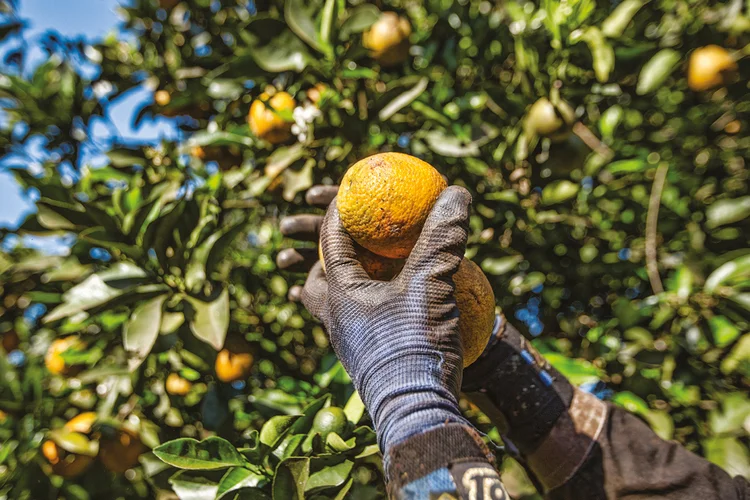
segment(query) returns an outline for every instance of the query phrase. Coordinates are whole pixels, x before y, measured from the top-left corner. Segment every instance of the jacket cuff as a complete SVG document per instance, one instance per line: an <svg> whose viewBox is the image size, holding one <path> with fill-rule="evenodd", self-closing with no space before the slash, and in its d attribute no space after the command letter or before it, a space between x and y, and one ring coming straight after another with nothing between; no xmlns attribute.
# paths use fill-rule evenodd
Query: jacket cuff
<svg viewBox="0 0 750 500"><path fill-rule="evenodd" d="M459 464L478 463L486 465L494 463L494 456L489 450L477 432L471 428L461 424L446 424L413 436L393 446L388 453L388 461L390 465L388 469L388 486L389 494L393 497L398 496L398 492L407 484L420 479L440 469L460 468Z"/></svg>
<svg viewBox="0 0 750 500"><path fill-rule="evenodd" d="M525 457L525 462L547 492L563 485L574 476L590 455L601 434L607 419L608 409L607 405L592 395L576 389L570 407L565 415L559 418L549 433L536 450ZM557 457L553 461L548 457Z"/></svg>

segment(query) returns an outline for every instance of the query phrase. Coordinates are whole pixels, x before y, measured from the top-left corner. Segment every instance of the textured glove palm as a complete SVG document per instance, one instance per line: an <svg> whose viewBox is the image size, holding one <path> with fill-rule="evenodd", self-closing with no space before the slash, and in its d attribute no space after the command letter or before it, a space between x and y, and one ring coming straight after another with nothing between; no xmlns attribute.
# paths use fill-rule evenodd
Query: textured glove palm
<svg viewBox="0 0 750 500"><path fill-rule="evenodd" d="M462 187L449 187L440 196L429 216L418 241L399 276L389 282L371 280L357 261L353 241L341 225L335 200L330 205L321 229L321 243L327 274L323 273L319 262L312 270L302 296L304 304L327 328L333 348L353 381L373 419L381 448L386 457L391 446L411 436L448 422L470 424L461 416L457 399L462 377L462 349L458 329L458 310L453 296L454 288L452 277L460 264L466 245L470 196Z"/></svg>

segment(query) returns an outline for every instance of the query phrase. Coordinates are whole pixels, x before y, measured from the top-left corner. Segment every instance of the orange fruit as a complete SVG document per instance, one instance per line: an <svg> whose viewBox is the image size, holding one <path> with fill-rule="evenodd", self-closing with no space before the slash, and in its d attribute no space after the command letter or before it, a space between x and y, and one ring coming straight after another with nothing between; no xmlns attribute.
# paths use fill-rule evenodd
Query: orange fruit
<svg viewBox="0 0 750 500"><path fill-rule="evenodd" d="M724 85L736 72L738 68L736 62L729 52L722 47L715 45L709 45L694 50L689 59L688 74L688 85L692 91L704 91Z"/></svg>
<svg viewBox="0 0 750 500"><path fill-rule="evenodd" d="M575 121L575 112L571 106L564 101L560 101L557 105L553 104L548 98L542 97L533 104L526 115L524 126L525 131L530 134L548 138L555 142L562 142L570 136L571 127Z"/></svg>
<svg viewBox="0 0 750 500"><path fill-rule="evenodd" d="M121 429L116 431L114 437L110 438L103 438L100 443L99 458L103 465L110 471L121 474L137 465L139 456L147 450L136 433L127 429Z"/></svg>
<svg viewBox="0 0 750 500"><path fill-rule="evenodd" d="M290 112L295 108L296 103L293 97L287 92L278 92L271 97L265 92L251 104L248 120L252 133L256 136L273 144L277 144L287 141L291 136L291 130L292 122L286 120L279 114L283 112Z"/></svg>
<svg viewBox="0 0 750 500"><path fill-rule="evenodd" d="M408 256L417 240L427 217L439 195L447 186L446 182L434 167L418 158L400 153L380 153L361 160L348 169L341 182L337 202L342 224L357 243L379 255L391 258L404 258Z"/></svg>
<svg viewBox="0 0 750 500"><path fill-rule="evenodd" d="M77 432L82 434L86 434L90 433L94 423L96 422L97 416L95 412L84 412L69 420L64 426L65 429L72 432Z"/></svg>
<svg viewBox="0 0 750 500"><path fill-rule="evenodd" d="M50 439L43 443L41 448L42 454L50 464L54 473L65 478L73 478L79 476L87 470L94 463L94 457L67 452Z"/></svg>
<svg viewBox="0 0 750 500"><path fill-rule="evenodd" d="M51 343L45 356L45 365L51 374L72 375L77 371L77 367L67 366L62 356L64 352L70 349L80 349L86 346L77 336L71 336L58 339Z"/></svg>
<svg viewBox="0 0 750 500"><path fill-rule="evenodd" d="M363 35L363 46L370 50L372 57L385 67L399 64L407 59L409 51L409 37L412 31L409 21L394 12L383 12L379 18Z"/></svg>
<svg viewBox="0 0 750 500"><path fill-rule="evenodd" d="M168 394L179 396L184 396L189 393L192 387L192 383L175 373L170 373L166 380L165 387Z"/></svg>
<svg viewBox="0 0 750 500"><path fill-rule="evenodd" d="M18 335L13 329L2 334L1 339L1 344L6 353L8 353L17 349L20 343L20 340Z"/></svg>
<svg viewBox="0 0 750 500"><path fill-rule="evenodd" d="M316 85L310 88L306 92L306 96L311 103L317 104L320 99L327 89L327 85L321 83L317 83Z"/></svg>
<svg viewBox="0 0 750 500"><path fill-rule="evenodd" d="M357 259L371 279L382 281L389 281L397 275L403 267L406 259L391 259L377 255L361 246L355 243L355 250L357 255ZM325 273L325 265L322 253L322 248L319 244L318 249L319 260Z"/></svg>
<svg viewBox="0 0 750 500"><path fill-rule="evenodd" d="M249 376L254 362L253 355L249 352L233 352L225 348L217 356L215 364L215 371L218 379L227 383L245 379Z"/></svg>
<svg viewBox="0 0 750 500"><path fill-rule="evenodd" d="M356 242L364 248L357 247L357 256L366 272L374 279L389 280L398 274L417 240L427 217L439 195L446 186L446 182L430 164L411 156L398 153L385 153L366 158L352 166L346 173L340 185L337 202L342 224ZM459 327L464 353L464 366L470 365L481 355L492 332L495 318L495 305L494 294L489 282L479 267L468 259L463 259L453 277L455 285L455 297L459 312ZM321 264L325 267L321 254Z"/></svg>
<svg viewBox="0 0 750 500"><path fill-rule="evenodd" d="M169 92L165 90L159 90L155 92L154 97L155 102L160 106L164 106L168 105L171 101L171 96Z"/></svg>
<svg viewBox="0 0 750 500"><path fill-rule="evenodd" d="M495 302L494 293L489 282L479 266L470 260L464 258L453 278L455 286L455 297L459 313L459 330L462 342L464 367L471 365L482 353L491 335L495 319Z"/></svg>

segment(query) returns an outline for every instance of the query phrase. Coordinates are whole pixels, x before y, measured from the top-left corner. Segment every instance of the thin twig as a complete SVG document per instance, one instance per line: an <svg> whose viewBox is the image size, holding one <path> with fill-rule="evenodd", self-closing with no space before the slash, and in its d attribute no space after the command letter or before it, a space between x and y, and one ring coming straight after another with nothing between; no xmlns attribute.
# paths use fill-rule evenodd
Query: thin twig
<svg viewBox="0 0 750 500"><path fill-rule="evenodd" d="M663 285L659 273L657 257L657 229L660 206L662 194L665 183L668 170L668 162L662 162L658 167L656 171L649 201L646 225L646 235L645 248L646 268L652 290L654 294L658 294L664 291Z"/></svg>
<svg viewBox="0 0 750 500"><path fill-rule="evenodd" d="M596 152L606 160L609 160L615 155L611 148L597 138L593 132L581 122L576 122L573 128L573 132L592 150Z"/></svg>

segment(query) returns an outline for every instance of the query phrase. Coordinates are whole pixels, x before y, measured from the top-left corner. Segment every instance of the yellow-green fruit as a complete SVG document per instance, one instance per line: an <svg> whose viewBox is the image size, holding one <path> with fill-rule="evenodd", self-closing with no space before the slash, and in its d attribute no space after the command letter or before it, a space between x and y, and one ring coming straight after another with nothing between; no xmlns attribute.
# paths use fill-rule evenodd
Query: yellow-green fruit
<svg viewBox="0 0 750 500"><path fill-rule="evenodd" d="M524 124L524 128L527 134L536 135L550 139L555 142L563 141L569 136L572 126L575 121L575 112L571 106L564 101L559 101L556 106L548 98L544 97L536 101L529 110L526 116Z"/></svg>
<svg viewBox="0 0 750 500"><path fill-rule="evenodd" d="M400 153L380 153L361 160L348 169L341 182L337 198L337 203L342 225L359 245L379 255L391 258L404 258L409 255L435 202L447 184L437 170L429 164L415 157Z"/></svg>
<svg viewBox="0 0 750 500"><path fill-rule="evenodd" d="M737 72L738 68L737 63L728 51L722 47L715 45L709 45L704 47L694 50L690 57L688 71L688 85L692 91L706 91L726 84L729 79Z"/></svg>
<svg viewBox="0 0 750 500"><path fill-rule="evenodd" d="M407 59L409 51L409 37L412 31L409 21L394 12L384 12L374 24L363 34L363 46L371 51L372 57L385 67L399 64Z"/></svg>
<svg viewBox="0 0 750 500"><path fill-rule="evenodd" d="M296 105L294 98L286 92L278 92L271 97L266 93L261 94L259 98L252 103L248 117L248 121L253 134L273 144L278 144L287 141L291 136L291 132L292 122L282 117L282 113L291 113Z"/></svg>
<svg viewBox="0 0 750 500"><path fill-rule="evenodd" d="M313 420L312 429L320 434L324 442L327 436L332 432L338 434L339 436L343 435L347 427L348 421L343 409L336 407L328 407L318 411Z"/></svg>

